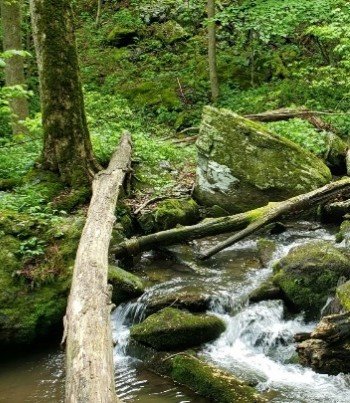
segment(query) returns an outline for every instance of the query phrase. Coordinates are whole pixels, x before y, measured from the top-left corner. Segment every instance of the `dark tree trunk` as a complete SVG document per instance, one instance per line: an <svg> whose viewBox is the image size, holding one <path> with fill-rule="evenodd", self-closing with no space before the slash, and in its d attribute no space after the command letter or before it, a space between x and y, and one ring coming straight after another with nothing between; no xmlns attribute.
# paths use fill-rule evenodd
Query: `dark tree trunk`
<svg viewBox="0 0 350 403"><path fill-rule="evenodd" d="M98 170L98 166L94 158L86 120L82 90L79 74L79 70L74 31L72 10L69 0L30 0L35 44L39 70L44 133L44 147L42 157L43 168L58 173L63 181L73 187L78 187L92 181L93 174Z"/></svg>
<svg viewBox="0 0 350 403"><path fill-rule="evenodd" d="M21 1L13 0L1 0L1 15L3 35L3 47L4 51L13 50L22 50L21 27ZM6 61L5 72L5 80L6 86L25 85L25 81L23 57L19 55L14 55ZM12 115L12 130L14 135L26 132L26 128L19 122L28 118L28 103L26 97L18 97L10 100L10 107Z"/></svg>

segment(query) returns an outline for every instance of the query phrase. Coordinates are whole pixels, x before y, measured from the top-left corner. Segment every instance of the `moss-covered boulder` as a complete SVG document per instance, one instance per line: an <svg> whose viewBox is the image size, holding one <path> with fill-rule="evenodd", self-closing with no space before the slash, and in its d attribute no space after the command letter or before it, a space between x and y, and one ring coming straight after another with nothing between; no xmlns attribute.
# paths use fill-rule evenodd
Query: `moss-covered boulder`
<svg viewBox="0 0 350 403"><path fill-rule="evenodd" d="M328 167L321 160L294 143L270 132L262 125L244 118L229 110L206 107L203 114L199 137L197 143L198 154L197 177L194 195L199 202L207 206L218 205L231 213L236 213L256 208L265 205L270 201L280 201L309 191L326 184L331 180L331 174Z"/></svg>
<svg viewBox="0 0 350 403"><path fill-rule="evenodd" d="M350 279L350 260L339 250L329 243L324 241L317 241L298 246L294 248L284 257L275 264L274 270L275 274L273 279L274 283L282 290L285 297L291 303L299 310L305 311L308 317L317 317L321 309L326 303L328 296L334 295L338 282L340 278Z"/></svg>
<svg viewBox="0 0 350 403"><path fill-rule="evenodd" d="M191 355L180 354L172 359L172 364L171 377L176 381L191 388L201 395L207 397L212 401L223 403L242 402L248 403L261 402L265 401L254 389L246 383L241 381L231 374L228 373Z"/></svg>
<svg viewBox="0 0 350 403"><path fill-rule="evenodd" d="M110 266L108 274L108 282L113 286L112 297L112 302L117 305L123 302L127 301L131 299L136 298L143 294L145 290L145 286L143 282L140 278L135 275L120 268L115 266Z"/></svg>
<svg viewBox="0 0 350 403"><path fill-rule="evenodd" d="M200 219L198 204L192 199L185 198L181 199L168 199L161 202L152 210L141 215L138 220L140 226L145 233L149 233L169 229L174 227L179 224L182 225L189 225L194 224Z"/></svg>
<svg viewBox="0 0 350 403"><path fill-rule="evenodd" d="M283 294L280 288L273 283L272 279L269 279L264 282L256 289L252 291L249 295L249 301L252 302L258 302L266 300L279 300L283 299Z"/></svg>
<svg viewBox="0 0 350 403"><path fill-rule="evenodd" d="M61 332L63 315L65 311L71 276L76 250L84 222L84 217L64 217L44 220L36 217L11 211L0 211L0 230L2 234L0 242L0 345L28 344L53 332Z"/></svg>
<svg viewBox="0 0 350 403"><path fill-rule="evenodd" d="M175 21L170 20L160 24L152 24L151 29L152 36L166 44L172 44L178 41L186 39L189 35L183 27Z"/></svg>
<svg viewBox="0 0 350 403"><path fill-rule="evenodd" d="M134 325L131 329L131 338L141 343L162 351L167 350L177 350L197 346L203 343L216 339L225 329L225 325L222 320L214 316L208 315L195 315L188 312L179 310L174 308L166 308L150 316L140 324Z"/></svg>
<svg viewBox="0 0 350 403"><path fill-rule="evenodd" d="M111 30L107 36L107 43L112 46L121 47L130 45L134 42L136 38L138 33L136 29L131 27L127 27L117 26Z"/></svg>
<svg viewBox="0 0 350 403"><path fill-rule="evenodd" d="M142 360L146 367L157 374L168 376L177 382L195 391L201 396L206 397L212 401L221 403L236 402L254 403L267 401L262 396L257 393L255 389L232 374L220 369L214 365L208 363L194 355L193 351L186 351L175 355L171 353L158 351L148 346L143 345L133 340L132 339L127 348L128 354Z"/></svg>

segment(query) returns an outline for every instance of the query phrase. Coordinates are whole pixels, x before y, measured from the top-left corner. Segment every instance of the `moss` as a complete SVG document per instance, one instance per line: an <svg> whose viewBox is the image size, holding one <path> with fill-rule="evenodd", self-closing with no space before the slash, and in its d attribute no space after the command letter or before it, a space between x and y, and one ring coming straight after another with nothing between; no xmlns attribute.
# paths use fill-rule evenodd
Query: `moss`
<svg viewBox="0 0 350 403"><path fill-rule="evenodd" d="M38 169L33 169L26 175L23 182L27 187L29 186L46 201L49 202L55 197L64 189L64 185L61 181L58 175L52 172L44 170Z"/></svg>
<svg viewBox="0 0 350 403"><path fill-rule="evenodd" d="M190 225L196 223L199 219L199 208L196 202L192 199L168 199L159 203L153 211L143 214L138 220L139 223L143 231L147 233L169 229L174 227L179 224L182 225Z"/></svg>
<svg viewBox="0 0 350 403"><path fill-rule="evenodd" d="M65 311L70 282L76 251L84 221L84 217L77 217L57 218L45 223L40 220L33 219L23 214L1 211L2 220L0 227L3 234L0 241L0 289L4 291L0 292L0 345L9 345L29 343L54 331L61 330L62 318ZM21 245L34 237L38 237L45 245L44 254L37 256L34 250L29 252L28 256L22 254ZM24 241L17 239L16 231L21 231ZM13 225L9 226L8 222L10 216L14 216ZM15 235L5 234L5 229Z"/></svg>
<svg viewBox="0 0 350 403"><path fill-rule="evenodd" d="M182 26L176 22L171 20L164 23L158 24L152 24L150 31L152 36L166 44L172 44L179 41L187 38L188 34Z"/></svg>
<svg viewBox="0 0 350 403"><path fill-rule="evenodd" d="M118 229L118 225L123 234L127 237L131 237L134 233L134 220L133 220L131 208L123 202L119 202L116 207L115 213L116 219L116 229Z"/></svg>
<svg viewBox="0 0 350 403"><path fill-rule="evenodd" d="M336 294L339 300L342 307L343 308L347 311L350 311L350 281L347 282L337 287Z"/></svg>
<svg viewBox="0 0 350 403"><path fill-rule="evenodd" d="M220 403L244 402L248 403L259 402L265 401L256 392L254 388L241 381L232 375L225 372L212 365L208 364L193 356L181 354L171 359L172 363L171 377L176 381L191 388L201 395L207 397L212 401Z"/></svg>
<svg viewBox="0 0 350 403"><path fill-rule="evenodd" d="M0 191L6 191L11 190L16 187L22 184L22 179L18 178L8 178L6 179L0 179Z"/></svg>
<svg viewBox="0 0 350 403"><path fill-rule="evenodd" d="M349 246L350 240L350 221L348 220L344 220L346 221L343 221L336 236L336 241L339 242L345 241L346 246Z"/></svg>
<svg viewBox="0 0 350 403"><path fill-rule="evenodd" d="M328 296L334 293L340 277L350 278L350 264L349 260L344 254L327 242L319 241L299 246L291 250L288 255L277 262L274 267L274 284L280 287L287 299L297 308L305 311L308 317L317 317L321 309L327 301Z"/></svg>
<svg viewBox="0 0 350 403"><path fill-rule="evenodd" d="M142 280L138 277L133 274L126 271L118 267L110 266L108 274L108 282L113 286L112 299L113 303L117 305L128 300L138 297L143 294L145 290L145 286Z"/></svg>
<svg viewBox="0 0 350 403"><path fill-rule="evenodd" d="M107 42L111 45L118 47L123 47L132 44L137 36L137 30L131 27L127 27L115 26L109 33L107 37Z"/></svg>
<svg viewBox="0 0 350 403"><path fill-rule="evenodd" d="M175 350L199 345L202 343L208 342L218 337L225 329L225 324L218 318L214 316L204 315L194 315L185 311L181 311L173 308L166 308L150 316L140 324L136 325L131 328L131 337L137 341L144 344L149 345L158 350Z"/></svg>
<svg viewBox="0 0 350 403"><path fill-rule="evenodd" d="M178 95L176 81L172 78L168 80L164 78L162 80L152 81L133 82L132 85L128 83L120 88L121 90L126 97L141 108L144 107L155 107L160 105L164 108L171 110L176 110L181 108L181 102Z"/></svg>
<svg viewBox="0 0 350 403"><path fill-rule="evenodd" d="M331 175L329 170L323 162L315 156L294 143L270 132L263 125L244 118L228 110L208 107L204 109L199 138L197 142L198 156L198 164L196 185L194 195L203 204L208 206L217 205L232 213L237 213L249 210L265 205L270 201L280 201L314 189L323 185L331 180Z"/></svg>

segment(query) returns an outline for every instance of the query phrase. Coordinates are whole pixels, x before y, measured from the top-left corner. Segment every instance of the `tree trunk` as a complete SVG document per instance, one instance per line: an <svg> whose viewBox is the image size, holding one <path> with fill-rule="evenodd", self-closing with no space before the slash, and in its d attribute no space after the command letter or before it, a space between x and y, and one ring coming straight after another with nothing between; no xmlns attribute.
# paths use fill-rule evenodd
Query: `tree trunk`
<svg viewBox="0 0 350 403"><path fill-rule="evenodd" d="M269 203L268 205L243 213L216 219L207 219L200 223L193 226L189 226L181 227L137 238L134 238L122 243L114 251L116 257L120 258L128 255L132 256L159 246L174 244L190 240L232 231L241 230L227 240L213 248L199 258L205 259L223 249L251 234L271 222L311 208L318 204L325 203L340 196L350 197L350 179L347 178L342 180L332 183L308 193L297 196L282 202Z"/></svg>
<svg viewBox="0 0 350 403"><path fill-rule="evenodd" d="M219 99L219 87L217 70L216 43L216 24L213 20L215 17L215 0L208 0L207 5L207 13L209 21L208 22L208 56L209 68L211 91L212 101L215 102Z"/></svg>
<svg viewBox="0 0 350 403"><path fill-rule="evenodd" d="M79 70L74 31L72 11L69 0L30 0L34 37L39 70L44 134L44 147L42 157L43 168L58 173L63 181L73 187L78 187L91 181L94 174L99 168L94 158L86 120L82 90L79 74Z"/></svg>
<svg viewBox="0 0 350 403"><path fill-rule="evenodd" d="M3 35L3 51L14 50L22 50L21 25L21 8L22 4L20 0L1 0L1 15ZM14 55L6 61L5 72L5 84L9 87L19 85L25 86L24 64L22 56ZM11 99L9 104L10 106L12 117L12 130L14 135L27 132L25 126L20 123L28 117L28 103L25 97Z"/></svg>
<svg viewBox="0 0 350 403"><path fill-rule="evenodd" d="M110 318L111 304L111 291L107 284L108 262L108 250L115 218L114 212L118 195L126 174L130 167L131 155L131 140L129 134L124 134L117 150L113 156L107 169L98 173L95 177L93 183L93 194L76 256L72 282L65 319L65 333L63 341L67 335L66 356L66 403L109 403L118 401L115 392L113 352Z"/></svg>

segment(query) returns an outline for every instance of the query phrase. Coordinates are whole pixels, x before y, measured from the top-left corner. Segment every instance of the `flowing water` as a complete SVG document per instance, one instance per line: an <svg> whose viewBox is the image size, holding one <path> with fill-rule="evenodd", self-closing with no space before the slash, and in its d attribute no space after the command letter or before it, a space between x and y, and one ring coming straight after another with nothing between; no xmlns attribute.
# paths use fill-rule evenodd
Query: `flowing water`
<svg viewBox="0 0 350 403"><path fill-rule="evenodd" d="M203 292L211 298L210 314L219 316L225 321L227 328L220 338L204 346L200 354L207 360L254 384L270 402L321 402L344 403L350 401L350 377L346 375L330 376L318 374L297 364L293 337L294 333L311 331L316 324L304 322L302 315L294 316L286 313L281 301L268 301L247 305L247 295L271 274L273 261L287 253L290 248L314 239L334 240L333 234L324 229L305 223L300 223L281 234L269 237L277 242L278 248L266 269L261 267L255 240L244 240L205 262L198 263L195 258L196 253L207 248L218 241L220 237L193 242L190 246L178 246L171 248L171 254L176 256L176 261L164 255L145 254L135 269L152 283L146 293L136 301L120 305L112 315L115 343L116 381L118 393L124 401L149 403L156 402L168 403L203 402L207 401L188 390L146 370L141 362L127 355L126 350L131 325L142 320L149 301L173 291ZM62 352L43 352L20 357L0 364L0 402L62 402L64 377Z"/></svg>

